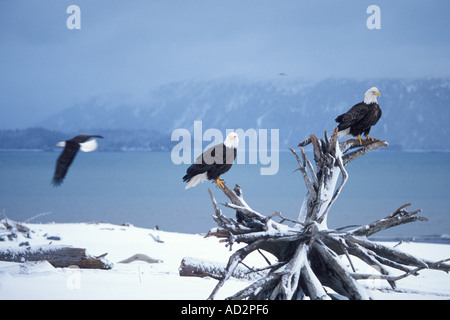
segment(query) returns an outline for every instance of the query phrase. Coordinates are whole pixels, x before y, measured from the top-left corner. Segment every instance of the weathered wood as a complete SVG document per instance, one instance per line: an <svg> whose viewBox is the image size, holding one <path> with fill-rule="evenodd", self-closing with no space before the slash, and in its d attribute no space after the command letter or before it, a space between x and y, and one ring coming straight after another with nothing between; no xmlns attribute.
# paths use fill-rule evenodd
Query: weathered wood
<svg viewBox="0 0 450 320"><path fill-rule="evenodd" d="M238 266L249 253L262 249L271 253L279 260L275 263L267 266L268 272L252 284L228 299L301 299L306 296L312 299L366 299L370 298L365 287L361 286L357 281L371 276L357 273L351 261L355 256L377 271L374 275L386 280L394 289L397 281L425 268L450 271L447 261L430 262L371 241L366 238L380 231L406 223L427 220L416 215L421 211L408 212L405 208L410 204L402 206L389 216L366 225L357 227L351 226L330 230L327 226L326 221L332 205L338 197L348 177L344 166L369 152L388 145L385 141L370 139L365 140L361 143L354 139L338 143L336 127L330 137L325 133L324 140L312 135L299 146L312 144L315 168L301 148L301 158L290 148L297 161L299 170L307 189L307 193L303 201L299 216L292 228L282 224L287 221L279 212L266 216L254 210L245 202L242 190L237 184L233 191L227 187L221 189L231 202L223 205L236 211L236 219L226 217L219 208L210 190L209 192L215 213L212 217L218 226L210 230L207 236L217 236L231 248L234 243L243 243L247 245L232 254L225 268L220 270L220 276L215 276L219 281L208 299L213 299L218 291L237 269ZM395 268L404 272L401 276L391 276L387 267ZM348 260L351 266L351 270L344 265L342 258ZM338 294L326 292L325 287L329 287ZM274 222L276 217L281 218L281 222ZM201 276L211 273L202 271ZM355 228L345 232L341 230ZM357 150L348 153L352 148ZM204 265L199 268L204 271Z"/></svg>
<svg viewBox="0 0 450 320"><path fill-rule="evenodd" d="M179 269L179 276L192 277L210 277L219 280L223 278L227 274L226 268L226 264L224 263L213 262L191 257L186 257L182 259ZM250 270L250 269L244 267L238 266L233 272L230 276L238 279L251 280L256 280L265 275L267 271Z"/></svg>
<svg viewBox="0 0 450 320"><path fill-rule="evenodd" d="M233 295L227 298L227 300L241 300L245 299L260 300L265 300L271 295L272 289L279 280L280 276L279 274L270 273L265 277L261 278L247 287Z"/></svg>
<svg viewBox="0 0 450 320"><path fill-rule="evenodd" d="M410 270L408 270L403 274L396 276L388 275L380 274L382 275L364 274L356 273L352 274L353 278L358 279L384 279L388 281L392 281L392 282L400 280L407 277L411 275L417 275L419 271L420 271L427 268L424 267L417 267L417 268ZM429 263L428 268L431 269L441 270L448 272L449 270L448 271L449 266L444 264L446 263L444 262L450 261L450 258L431 263ZM441 269L441 267L445 268Z"/></svg>
<svg viewBox="0 0 450 320"><path fill-rule="evenodd" d="M311 267L314 271L323 285L331 287L336 292L353 300L366 300L370 298L364 288L360 286L347 270L343 266L341 262L340 264L339 258L334 252L322 243L315 241L312 245L316 258Z"/></svg>
<svg viewBox="0 0 450 320"><path fill-rule="evenodd" d="M15 231L23 233L27 233L31 230L29 228L22 224L5 218L1 222L7 230L12 231L17 230Z"/></svg>
<svg viewBox="0 0 450 320"><path fill-rule="evenodd" d="M24 237L29 238L30 236L30 229L24 225L22 224L6 218L0 220L0 241L3 241L7 239L10 240L17 238L18 234L21 233Z"/></svg>
<svg viewBox="0 0 450 320"><path fill-rule="evenodd" d="M374 140L376 139L370 140L364 140L362 145L360 145L355 141L358 141L354 139L349 141L352 142L345 146L345 148L349 148L346 150L353 148L361 147L361 148L357 150L350 153L345 154L342 158L342 161L344 166L362 156L369 152L373 151L382 147L388 146L388 143L386 141Z"/></svg>
<svg viewBox="0 0 450 320"><path fill-rule="evenodd" d="M368 237L380 231L400 225L412 222L419 221L428 221L428 219L424 217L412 217L422 211L418 210L411 212L409 212L404 209L412 204L408 203L398 208L395 212L388 216L383 219L378 220L367 225L363 226L351 231L351 234L358 236L364 236Z"/></svg>
<svg viewBox="0 0 450 320"><path fill-rule="evenodd" d="M29 247L24 249L7 249L0 251L0 261L19 262L26 262L30 261L33 262L46 260L54 267L60 267L62 268L72 266L77 266L83 269L102 269L106 270L111 269L113 265L104 259L104 254L99 257L94 257L86 253L86 249L66 246L58 246L48 245L46 246Z"/></svg>
<svg viewBox="0 0 450 320"><path fill-rule="evenodd" d="M416 257L412 255L393 248L390 248L385 246L368 240L360 237L354 237L350 235L347 235L343 237L348 241L358 244L365 248L370 250L376 254L380 256L390 260L395 261L401 264L407 265L427 268L428 266L424 260Z"/></svg>
<svg viewBox="0 0 450 320"><path fill-rule="evenodd" d="M232 255L229 259L228 263L226 267L226 272L220 280L208 298L208 300L213 300L218 291L223 285L232 275L234 273L240 262L242 262L245 258L248 255L259 248L258 244L259 245L262 240L258 240L238 250L234 253Z"/></svg>
<svg viewBox="0 0 450 320"><path fill-rule="evenodd" d="M315 274L311 268L310 264L305 264L301 270L300 283L303 293L310 297L311 300L329 300L330 298L322 284Z"/></svg>
<svg viewBox="0 0 450 320"><path fill-rule="evenodd" d="M276 300L282 299L283 300L291 300L296 292L298 287L301 271L304 266L307 262L307 258L308 246L304 243L299 245L295 253L288 263L281 268L276 271L278 273L282 275L279 282L273 291L270 298Z"/></svg>

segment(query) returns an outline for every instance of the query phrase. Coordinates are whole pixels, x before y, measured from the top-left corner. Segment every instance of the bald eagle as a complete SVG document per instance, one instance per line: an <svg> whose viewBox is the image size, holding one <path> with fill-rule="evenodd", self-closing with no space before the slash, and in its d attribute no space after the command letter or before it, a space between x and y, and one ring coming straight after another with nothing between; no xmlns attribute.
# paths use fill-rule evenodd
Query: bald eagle
<svg viewBox="0 0 450 320"><path fill-rule="evenodd" d="M364 98L364 101L355 105L347 112L338 116L335 120L338 124L338 137L341 137L349 135L357 136L357 140L362 143L361 133L365 135L367 139L373 139L369 134L371 127L375 125L381 117L382 113L377 101L377 96L380 96L380 93L376 87L373 87L366 91Z"/></svg>
<svg viewBox="0 0 450 320"><path fill-rule="evenodd" d="M61 185L66 175L68 170L74 159L77 153L80 149L84 152L90 152L96 150L98 146L97 142L95 139L88 141L89 139L94 138L104 138L99 135L77 135L77 136L69 140L64 141L57 143L57 146L64 147L63 151L57 160L54 175L52 181L53 186L57 186Z"/></svg>
<svg viewBox="0 0 450 320"><path fill-rule="evenodd" d="M195 186L201 182L208 180L213 180L219 188L224 188L224 181L219 177L223 174L230 170L236 156L239 139L236 133L233 132L228 134L224 142L214 146L208 149L196 159L194 163L187 169L186 174L183 178L183 181L187 183L185 190Z"/></svg>

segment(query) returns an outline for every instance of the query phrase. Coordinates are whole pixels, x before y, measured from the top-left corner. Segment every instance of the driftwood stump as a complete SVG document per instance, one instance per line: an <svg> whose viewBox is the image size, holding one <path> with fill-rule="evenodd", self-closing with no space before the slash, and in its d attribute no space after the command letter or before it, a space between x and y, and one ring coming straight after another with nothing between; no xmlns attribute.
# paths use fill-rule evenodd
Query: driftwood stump
<svg viewBox="0 0 450 320"><path fill-rule="evenodd" d="M225 269L209 299L213 299L225 282L230 278L246 256L255 251L268 251L277 258L277 262L270 264L265 268L267 272L246 288L227 299L302 299L306 297L313 299L369 299L368 290L357 281L361 279L376 278L386 280L394 289L398 280L413 274L424 268L450 271L450 266L443 261L431 262L383 245L372 242L367 237L377 232L402 224L427 219L416 216L420 210L410 212L405 209L409 204L404 205L383 219L359 227L349 226L337 229L328 229L327 224L327 217L333 204L338 197L348 178L345 166L366 153L387 145L385 141L367 140L361 144L356 140L352 139L339 144L337 138L337 127L329 139L325 131L325 140L312 135L298 146L303 147L312 143L315 168L310 161L301 147L301 158L291 149L298 162L300 171L307 188L307 193L303 201L298 219L291 227L285 224L289 219L283 218L279 212L266 216L254 210L245 202L242 191L237 184L233 191L226 186L222 190L231 202L223 205L236 211L236 218L228 218L223 214L209 189L214 211L213 219L218 225L209 231L207 236L216 236L231 247L235 243L242 243L246 245L232 254ZM358 273L353 266L352 257L359 258L376 272L372 274ZM396 268L404 273L400 276L393 276L386 267ZM350 263L351 270L344 265L344 258Z"/></svg>

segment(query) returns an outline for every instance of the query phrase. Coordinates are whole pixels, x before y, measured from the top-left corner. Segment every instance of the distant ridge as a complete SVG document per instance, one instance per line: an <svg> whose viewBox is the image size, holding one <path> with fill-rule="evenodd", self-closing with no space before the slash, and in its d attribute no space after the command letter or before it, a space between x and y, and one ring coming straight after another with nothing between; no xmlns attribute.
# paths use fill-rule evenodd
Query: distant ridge
<svg viewBox="0 0 450 320"><path fill-rule="evenodd" d="M330 79L312 83L305 81L290 80L289 77L280 77L279 80L250 80L229 78L202 81L198 80L170 83L151 91L148 101L144 104L135 104L131 101L127 104L108 106L96 102L92 99L85 103L65 110L36 125L51 130L76 132L82 129L127 130L128 134L141 130L158 132L163 140L169 137L175 128L185 128L192 131L194 120L202 120L204 131L208 128L227 129L280 129L280 147L285 148L294 146L311 133L322 135L325 130L331 131L335 125L334 120L336 116L363 99L364 92L371 86L377 86L382 94L378 100L383 111L383 115L379 122L371 131L371 136L389 141L391 149L422 150L450 150L435 137L447 137L449 133L448 119L450 118L450 79L415 79L409 80L387 79L363 80L339 79Z"/></svg>

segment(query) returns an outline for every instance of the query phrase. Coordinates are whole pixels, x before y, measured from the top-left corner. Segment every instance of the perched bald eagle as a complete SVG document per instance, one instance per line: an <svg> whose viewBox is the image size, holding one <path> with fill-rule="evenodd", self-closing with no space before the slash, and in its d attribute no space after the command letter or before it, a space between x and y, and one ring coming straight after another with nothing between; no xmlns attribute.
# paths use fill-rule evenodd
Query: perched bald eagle
<svg viewBox="0 0 450 320"><path fill-rule="evenodd" d="M188 182L185 189L188 189L195 186L201 182L208 180L213 180L219 188L224 188L224 181L219 177L223 174L230 170L236 156L239 139L236 133L233 132L228 134L224 142L214 146L208 149L196 159L196 160L187 170L186 174L183 178L183 182Z"/></svg>
<svg viewBox="0 0 450 320"><path fill-rule="evenodd" d="M71 139L57 143L57 146L65 147L63 151L57 160L54 175L52 181L53 186L57 186L61 185L66 175L68 170L74 159L77 153L80 149L84 152L90 152L96 150L98 146L97 142L95 139L88 141L89 139L94 138L104 138L99 135L79 135Z"/></svg>
<svg viewBox="0 0 450 320"><path fill-rule="evenodd" d="M375 125L381 117L382 113L377 101L377 96L380 96L380 93L376 87L373 87L366 91L364 98L364 101L355 105L347 112L338 116L335 121L339 123L338 128L338 137L341 137L349 135L357 136L357 140L362 143L361 133L365 135L367 139L373 139L369 134L371 127Z"/></svg>

